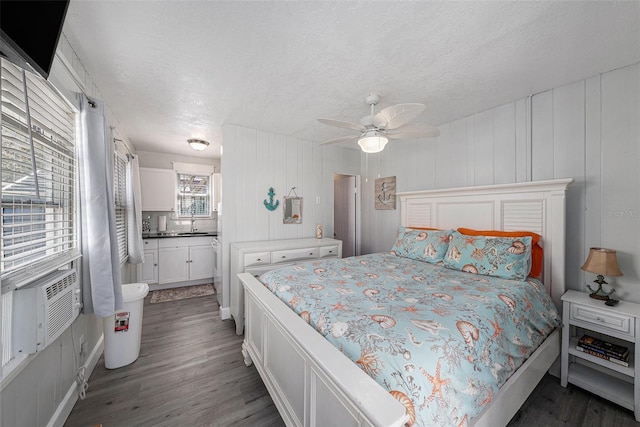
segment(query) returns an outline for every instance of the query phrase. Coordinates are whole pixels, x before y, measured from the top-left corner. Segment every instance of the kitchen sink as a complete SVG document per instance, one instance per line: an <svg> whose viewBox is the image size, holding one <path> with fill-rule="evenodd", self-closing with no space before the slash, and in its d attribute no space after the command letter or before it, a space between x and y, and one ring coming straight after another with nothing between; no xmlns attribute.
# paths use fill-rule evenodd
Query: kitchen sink
<svg viewBox="0 0 640 427"><path fill-rule="evenodd" d="M198 235L206 235L211 233L209 232L180 232L176 234L180 236Z"/></svg>

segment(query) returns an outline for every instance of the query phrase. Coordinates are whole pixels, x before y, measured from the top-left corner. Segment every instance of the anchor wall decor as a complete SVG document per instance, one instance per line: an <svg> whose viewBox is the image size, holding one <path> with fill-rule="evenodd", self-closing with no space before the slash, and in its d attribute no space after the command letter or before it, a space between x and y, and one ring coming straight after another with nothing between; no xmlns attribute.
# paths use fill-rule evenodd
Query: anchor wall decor
<svg viewBox="0 0 640 427"><path fill-rule="evenodd" d="M275 192L273 188L274 187L270 187L268 193L269 198L269 202L268 203L266 198L263 202L266 209L270 211L274 211L279 205L279 200L275 200L275 204L274 201Z"/></svg>
<svg viewBox="0 0 640 427"><path fill-rule="evenodd" d="M396 198L395 194L396 186L396 176L391 176L393 177L379 178L375 180L375 210L389 210L396 209Z"/></svg>

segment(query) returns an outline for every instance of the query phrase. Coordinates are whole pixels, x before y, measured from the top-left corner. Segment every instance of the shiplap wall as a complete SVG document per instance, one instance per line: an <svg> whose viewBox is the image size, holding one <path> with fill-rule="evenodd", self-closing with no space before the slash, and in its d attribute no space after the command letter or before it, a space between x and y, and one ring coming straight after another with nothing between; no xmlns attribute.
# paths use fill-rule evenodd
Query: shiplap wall
<svg viewBox="0 0 640 427"><path fill-rule="evenodd" d="M568 288L582 290L596 278L580 269L592 245L616 249L623 277L606 279L616 287L619 298L640 303L640 64L635 64L557 88L443 125L439 137L431 140L391 142L381 154L361 155L363 183L363 254L391 249L399 221L399 211L375 211L373 200L374 178L396 175L397 192L404 191L540 180L571 177L575 180L569 187L567 198L567 252L566 275Z"/></svg>
<svg viewBox="0 0 640 427"><path fill-rule="evenodd" d="M321 147L310 141L233 125L224 125L223 130L224 151L221 162L222 180L221 236L223 249L223 307L229 307L229 245L234 242L315 237L316 224L323 224L325 237L333 237L333 173L356 175L360 173L359 151L338 147ZM303 199L302 224L283 224L282 198L290 193L291 187L296 187L295 193ZM268 211L263 203L271 186L276 192L274 199L281 203L275 211Z"/></svg>

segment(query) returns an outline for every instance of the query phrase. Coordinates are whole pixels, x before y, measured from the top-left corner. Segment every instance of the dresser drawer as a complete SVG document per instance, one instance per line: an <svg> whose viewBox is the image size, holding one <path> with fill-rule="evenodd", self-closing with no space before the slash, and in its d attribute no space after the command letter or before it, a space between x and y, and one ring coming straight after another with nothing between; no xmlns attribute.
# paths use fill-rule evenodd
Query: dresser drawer
<svg viewBox="0 0 640 427"><path fill-rule="evenodd" d="M144 239L143 242L143 250L157 250L158 248L158 239Z"/></svg>
<svg viewBox="0 0 640 427"><path fill-rule="evenodd" d="M338 256L338 245L332 245L334 246L330 246L320 247L320 256L321 258L326 257Z"/></svg>
<svg viewBox="0 0 640 427"><path fill-rule="evenodd" d="M272 252L272 263L276 264L277 263L288 262L296 260L304 259L317 258L319 254L319 248L304 248L302 249L297 249L277 251Z"/></svg>
<svg viewBox="0 0 640 427"><path fill-rule="evenodd" d="M246 267L256 265L271 264L271 256L270 252L258 252L256 253L244 254L244 266Z"/></svg>
<svg viewBox="0 0 640 427"><path fill-rule="evenodd" d="M610 312L605 312L581 305L577 304L571 304L571 320L576 320L611 329L627 335L631 337L635 337L634 319L633 317L622 314Z"/></svg>

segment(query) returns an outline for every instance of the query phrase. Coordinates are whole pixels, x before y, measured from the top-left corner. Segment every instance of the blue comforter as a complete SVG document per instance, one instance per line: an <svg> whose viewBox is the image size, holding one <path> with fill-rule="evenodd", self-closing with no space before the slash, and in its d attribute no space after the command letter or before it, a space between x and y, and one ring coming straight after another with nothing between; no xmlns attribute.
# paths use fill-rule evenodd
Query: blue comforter
<svg viewBox="0 0 640 427"><path fill-rule="evenodd" d="M260 279L265 285L343 353L405 405L412 424L427 426L464 425L482 412L505 381L531 354L554 328L560 325L559 315L543 285L538 280L517 281L475 275L397 256L390 253L379 253L363 256L310 262L271 271L262 275Z"/></svg>

